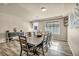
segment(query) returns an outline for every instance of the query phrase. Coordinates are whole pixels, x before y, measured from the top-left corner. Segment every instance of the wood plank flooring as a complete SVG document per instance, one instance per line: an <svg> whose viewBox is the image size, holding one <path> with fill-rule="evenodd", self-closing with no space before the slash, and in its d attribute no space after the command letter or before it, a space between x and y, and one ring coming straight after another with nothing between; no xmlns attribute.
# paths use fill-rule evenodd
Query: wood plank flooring
<svg viewBox="0 0 79 59"><path fill-rule="evenodd" d="M47 55L50 56L73 56L73 55L69 46L67 42L65 41L56 40L52 40L51 47L50 47Z"/></svg>
<svg viewBox="0 0 79 59"><path fill-rule="evenodd" d="M46 52L46 56L72 56L72 53L67 42L55 40L53 40L51 46L49 48L47 54ZM19 42L15 41L11 41L10 43L0 43L0 56L19 56L20 52L20 47ZM23 56L26 56L25 51Z"/></svg>

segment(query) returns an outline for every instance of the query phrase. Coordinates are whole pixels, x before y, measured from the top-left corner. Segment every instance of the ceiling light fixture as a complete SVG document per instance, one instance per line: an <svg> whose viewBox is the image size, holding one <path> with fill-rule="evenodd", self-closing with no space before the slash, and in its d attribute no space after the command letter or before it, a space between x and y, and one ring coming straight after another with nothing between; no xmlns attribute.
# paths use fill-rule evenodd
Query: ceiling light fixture
<svg viewBox="0 0 79 59"><path fill-rule="evenodd" d="M46 7L41 7L42 12L43 11L46 11L47 10Z"/></svg>

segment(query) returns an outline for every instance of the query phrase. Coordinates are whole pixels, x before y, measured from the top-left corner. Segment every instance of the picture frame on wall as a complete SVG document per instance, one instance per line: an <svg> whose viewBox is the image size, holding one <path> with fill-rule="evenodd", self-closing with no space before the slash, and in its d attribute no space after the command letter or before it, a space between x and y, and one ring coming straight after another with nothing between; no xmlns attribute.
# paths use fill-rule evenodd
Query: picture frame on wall
<svg viewBox="0 0 79 59"><path fill-rule="evenodd" d="M37 26L34 26L34 30L37 30Z"/></svg>
<svg viewBox="0 0 79 59"><path fill-rule="evenodd" d="M75 6L73 11L72 12L69 17L69 24L71 28L79 28L79 6Z"/></svg>

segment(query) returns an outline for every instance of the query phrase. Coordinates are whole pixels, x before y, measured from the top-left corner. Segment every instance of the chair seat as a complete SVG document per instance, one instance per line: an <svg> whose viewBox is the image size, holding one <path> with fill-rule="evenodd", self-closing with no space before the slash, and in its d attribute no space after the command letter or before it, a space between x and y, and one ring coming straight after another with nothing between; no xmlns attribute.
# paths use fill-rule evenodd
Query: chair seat
<svg viewBox="0 0 79 59"><path fill-rule="evenodd" d="M22 56L22 50L26 52L27 52L27 57L29 54L29 52L31 52L35 54L34 50L36 49L35 46L35 45L28 43L27 44L27 40L26 36L19 36L20 45L21 47L20 56Z"/></svg>
<svg viewBox="0 0 79 59"><path fill-rule="evenodd" d="M29 50L33 50L33 48L36 45L30 44L30 43L27 43L28 46L28 49L26 49L27 47L26 45L21 46L23 47L22 49L25 51L27 51L28 50L29 51ZM28 50L28 49L30 49Z"/></svg>
<svg viewBox="0 0 79 59"><path fill-rule="evenodd" d="M36 46L35 45L28 43L27 42L28 48L34 47L32 46Z"/></svg>

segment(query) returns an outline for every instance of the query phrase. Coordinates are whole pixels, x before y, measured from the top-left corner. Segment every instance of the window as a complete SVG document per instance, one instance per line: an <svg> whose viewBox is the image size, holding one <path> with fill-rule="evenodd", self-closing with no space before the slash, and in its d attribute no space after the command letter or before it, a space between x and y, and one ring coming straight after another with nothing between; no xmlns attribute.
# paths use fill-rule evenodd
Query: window
<svg viewBox="0 0 79 59"><path fill-rule="evenodd" d="M45 31L47 32L51 32L53 34L60 34L60 23L57 21L53 22L46 23Z"/></svg>

